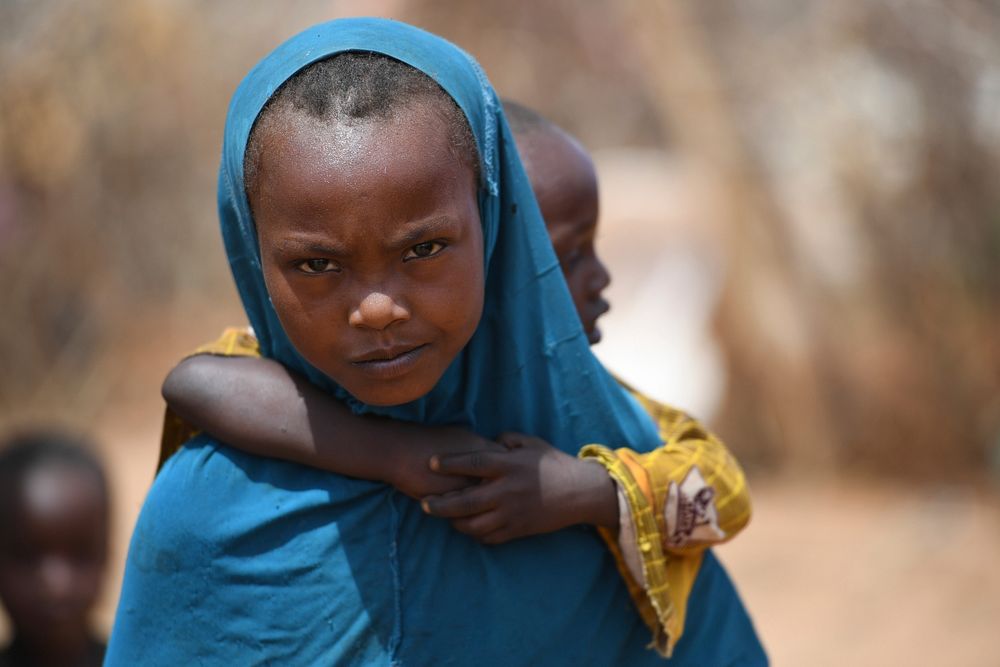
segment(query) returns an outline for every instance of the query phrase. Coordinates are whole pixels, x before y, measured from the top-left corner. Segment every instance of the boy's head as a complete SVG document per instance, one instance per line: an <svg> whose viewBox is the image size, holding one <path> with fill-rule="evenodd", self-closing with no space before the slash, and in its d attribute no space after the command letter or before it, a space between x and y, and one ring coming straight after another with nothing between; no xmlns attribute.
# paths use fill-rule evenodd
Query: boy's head
<svg viewBox="0 0 1000 667"><path fill-rule="evenodd" d="M276 312L287 335L302 356L361 401L373 405L399 405L428 394L474 333L482 313L485 283L483 241L478 206L478 153L468 121L453 99L426 75L396 60L376 54L343 53L307 67L285 82L261 111L250 134L244 158L245 186L256 226L265 281Z"/></svg>
<svg viewBox="0 0 1000 667"><path fill-rule="evenodd" d="M59 654L59 649L76 645L88 635L88 614L99 594L107 556L109 501L106 479L100 464L82 443L66 436L38 433L15 437L0 449L0 598L11 619L16 635L28 645L44 646L48 652Z"/></svg>
<svg viewBox="0 0 1000 667"><path fill-rule="evenodd" d="M596 322L610 307L601 292L610 284L610 275L596 254L594 243L598 218L598 198L596 172L589 155L574 138L536 112L513 101L504 101L504 109L516 141L519 153L532 186L575 305L591 344L599 342L601 334Z"/></svg>

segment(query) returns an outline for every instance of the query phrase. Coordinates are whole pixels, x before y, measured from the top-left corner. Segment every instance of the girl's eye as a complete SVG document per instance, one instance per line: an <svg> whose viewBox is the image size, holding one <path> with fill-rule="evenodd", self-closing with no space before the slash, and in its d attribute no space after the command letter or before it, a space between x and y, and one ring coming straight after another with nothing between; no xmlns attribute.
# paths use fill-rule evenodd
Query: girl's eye
<svg viewBox="0 0 1000 667"><path fill-rule="evenodd" d="M296 268L300 271L307 274L317 274L330 272L339 270L331 260L316 258L302 261L297 264Z"/></svg>
<svg viewBox="0 0 1000 667"><path fill-rule="evenodd" d="M442 251L445 247L445 243L438 241L427 241L414 246L404 255L404 260L430 257L435 255Z"/></svg>

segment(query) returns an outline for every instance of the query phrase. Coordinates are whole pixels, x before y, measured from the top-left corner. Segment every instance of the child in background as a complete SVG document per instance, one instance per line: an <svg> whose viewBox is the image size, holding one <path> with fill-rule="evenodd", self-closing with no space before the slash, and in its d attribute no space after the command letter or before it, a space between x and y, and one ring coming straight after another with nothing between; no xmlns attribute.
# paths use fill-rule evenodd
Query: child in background
<svg viewBox="0 0 1000 667"><path fill-rule="evenodd" d="M171 410L188 423L246 450L368 479L378 464L385 470L377 479L396 485L401 491L423 500L425 512L451 519L456 529L492 544L561 527L540 517L525 516L518 503L524 489L469 467L469 451L496 446L461 428L438 429L353 415L341 404L276 362L260 358L254 338L247 330L230 330L222 339L181 362L167 378L163 391ZM617 484L620 530L600 529L660 650L667 655L682 633L687 602L705 547L731 539L749 521L749 497L742 471L721 442L684 414L632 392L658 424L664 447L646 456L592 445L584 450L584 458L603 464ZM583 328L592 345L601 340L597 320L610 308L601 295L611 279L594 248L598 217L597 177L590 156L574 138L535 112L513 101L504 101L504 110ZM194 431L168 414L168 423L174 423L162 455L165 459ZM505 439L506 446L552 449L540 439L521 436ZM495 530L496 514L504 514L507 528ZM366 465L353 463L366 455L381 463ZM652 540L663 546L644 550L639 546ZM352 431L360 437L351 443Z"/></svg>
<svg viewBox="0 0 1000 667"><path fill-rule="evenodd" d="M37 432L14 437L0 448L0 599L11 620L13 641L0 652L0 667L48 665L71 667L95 667L101 664L106 646L94 636L87 618L98 597L107 559L109 504L107 483L102 467L86 445L71 437Z"/></svg>

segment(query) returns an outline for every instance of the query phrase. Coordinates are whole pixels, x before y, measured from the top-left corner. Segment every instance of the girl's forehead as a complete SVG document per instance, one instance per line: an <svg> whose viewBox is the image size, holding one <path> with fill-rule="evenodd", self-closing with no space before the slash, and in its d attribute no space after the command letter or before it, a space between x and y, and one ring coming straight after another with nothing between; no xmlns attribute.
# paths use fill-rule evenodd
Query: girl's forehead
<svg viewBox="0 0 1000 667"><path fill-rule="evenodd" d="M329 164L361 166L371 157L375 148L384 145L392 146L394 154L403 156L430 148L442 157L457 157L478 174L479 155L466 118L459 108L448 98L420 94L385 113L358 118L333 115L320 118L286 105L260 116L244 152L244 184L247 192L254 192L261 165L273 167L274 163L292 155L297 160L321 161Z"/></svg>
<svg viewBox="0 0 1000 667"><path fill-rule="evenodd" d="M281 193L305 200L334 181L349 188L357 188L357 196L373 195L364 188L376 182L385 185L385 175L429 185L447 166L462 163L452 149L446 121L435 114L418 112L385 119L372 119L359 122L327 121L291 118L268 128L261 163L260 177L262 189L273 194Z"/></svg>
<svg viewBox="0 0 1000 667"><path fill-rule="evenodd" d="M431 117L425 122L364 123L331 128L316 123L282 128L276 126L267 154L263 156L258 186L251 196L261 249L284 251L294 244L307 246L321 236L328 240L374 242L374 230L387 237L397 238L390 223L401 225L434 219L466 220L470 208L477 211L476 184L472 171L452 152L443 120ZM343 255L348 250L325 246Z"/></svg>

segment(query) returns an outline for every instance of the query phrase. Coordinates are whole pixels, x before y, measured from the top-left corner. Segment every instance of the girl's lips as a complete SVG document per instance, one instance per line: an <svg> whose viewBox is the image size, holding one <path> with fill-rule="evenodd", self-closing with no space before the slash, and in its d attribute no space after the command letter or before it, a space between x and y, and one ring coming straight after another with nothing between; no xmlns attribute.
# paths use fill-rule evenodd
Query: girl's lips
<svg viewBox="0 0 1000 667"><path fill-rule="evenodd" d="M415 367L427 347L427 343L418 346L386 358L374 358L355 361L351 362L353 366L371 378L382 380L394 379L406 374Z"/></svg>

